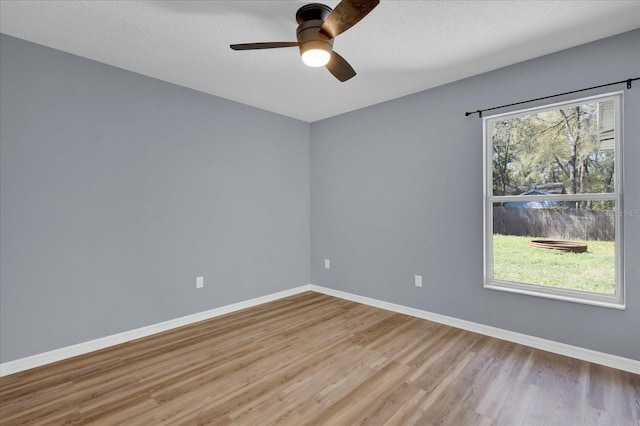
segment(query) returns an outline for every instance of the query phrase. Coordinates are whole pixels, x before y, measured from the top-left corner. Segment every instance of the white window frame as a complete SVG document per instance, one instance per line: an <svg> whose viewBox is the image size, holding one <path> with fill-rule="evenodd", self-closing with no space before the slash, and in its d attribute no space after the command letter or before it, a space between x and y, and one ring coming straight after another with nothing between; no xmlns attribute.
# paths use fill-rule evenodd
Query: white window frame
<svg viewBox="0 0 640 426"><path fill-rule="evenodd" d="M622 194L622 121L623 91L604 94L515 111L483 117L484 168L484 288L554 299L625 310L623 262L623 223L624 213ZM615 128L615 178L614 193L565 194L545 196L545 200L559 201L596 200L613 200L615 204L615 289L615 294L611 295L511 281L498 280L493 277L493 203L512 201L540 201L540 195L523 196L519 195L493 196L493 143L491 123L497 120L539 112L559 109L595 101L602 101L614 98L616 107Z"/></svg>

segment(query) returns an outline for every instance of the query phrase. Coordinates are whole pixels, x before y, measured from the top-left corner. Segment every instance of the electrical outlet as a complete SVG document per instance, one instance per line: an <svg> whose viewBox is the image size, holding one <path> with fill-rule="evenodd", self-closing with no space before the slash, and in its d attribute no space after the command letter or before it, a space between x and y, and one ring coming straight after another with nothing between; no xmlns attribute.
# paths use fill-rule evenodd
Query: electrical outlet
<svg viewBox="0 0 640 426"><path fill-rule="evenodd" d="M196 279L196 288L203 288L204 284L204 277L202 276L198 276Z"/></svg>
<svg viewBox="0 0 640 426"><path fill-rule="evenodd" d="M422 276L420 275L415 275L415 286L418 287L422 287Z"/></svg>
<svg viewBox="0 0 640 426"><path fill-rule="evenodd" d="M330 259L324 259L324 268L326 269L330 269Z"/></svg>

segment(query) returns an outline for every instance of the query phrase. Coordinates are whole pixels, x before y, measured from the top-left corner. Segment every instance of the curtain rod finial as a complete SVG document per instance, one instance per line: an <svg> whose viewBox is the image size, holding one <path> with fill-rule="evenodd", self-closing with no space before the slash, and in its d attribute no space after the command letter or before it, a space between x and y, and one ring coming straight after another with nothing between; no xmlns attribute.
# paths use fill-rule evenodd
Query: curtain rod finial
<svg viewBox="0 0 640 426"><path fill-rule="evenodd" d="M467 116L467 117L473 114L478 114L479 117L482 118L482 110L476 110L478 111L466 112L465 111L465 116Z"/></svg>

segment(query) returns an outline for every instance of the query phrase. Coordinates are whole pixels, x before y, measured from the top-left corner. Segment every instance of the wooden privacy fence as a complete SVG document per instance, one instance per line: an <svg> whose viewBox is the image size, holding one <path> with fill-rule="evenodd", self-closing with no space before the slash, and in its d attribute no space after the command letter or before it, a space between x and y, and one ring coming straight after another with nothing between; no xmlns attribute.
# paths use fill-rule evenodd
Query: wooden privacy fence
<svg viewBox="0 0 640 426"><path fill-rule="evenodd" d="M493 234L569 239L614 241L615 233L615 217L612 211L602 210L525 208L494 206L493 211Z"/></svg>

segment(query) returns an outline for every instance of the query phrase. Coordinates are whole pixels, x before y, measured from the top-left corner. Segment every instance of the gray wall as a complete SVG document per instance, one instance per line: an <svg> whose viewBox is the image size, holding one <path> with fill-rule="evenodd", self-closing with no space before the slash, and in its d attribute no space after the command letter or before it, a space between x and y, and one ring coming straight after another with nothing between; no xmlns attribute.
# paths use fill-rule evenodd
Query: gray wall
<svg viewBox="0 0 640 426"><path fill-rule="evenodd" d="M640 216L626 216L624 237L627 310L623 311L483 289L483 220L482 121L475 116L465 117L464 112L640 76L640 30L627 33L494 71L430 90L311 124L311 275L313 283L365 296L634 359L640 359ZM625 209L640 211L640 84L639 80L624 95L624 157ZM624 89L624 85L580 94L584 96ZM423 288L414 288L414 274L423 274ZM323 269L323 258L331 258L331 270Z"/></svg>
<svg viewBox="0 0 640 426"><path fill-rule="evenodd" d="M3 35L0 39L0 184L0 256L0 361L8 361L248 299L309 283L309 124L262 111ZM195 289L196 275L205 275L205 288Z"/></svg>
<svg viewBox="0 0 640 426"><path fill-rule="evenodd" d="M311 282L366 296L635 359L640 359L640 224L640 216L626 216L625 230L627 310L621 311L482 289L482 139L480 119L462 115L467 111L640 75L640 31L635 31L309 125L6 36L0 38L0 363L279 291ZM640 209L640 83L625 93L625 210ZM205 289L195 290L195 276L205 275ZM423 274L424 288L413 287L413 275ZM323 270L323 258L332 259L332 269Z"/></svg>

